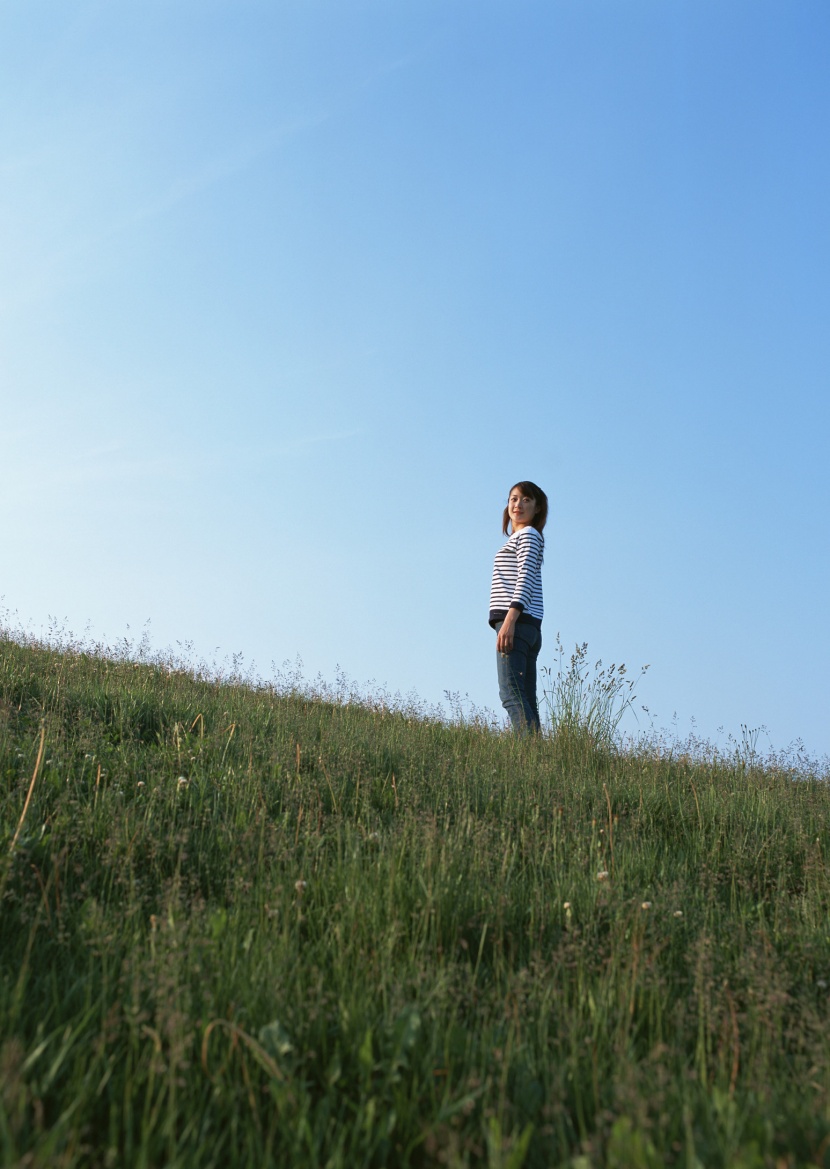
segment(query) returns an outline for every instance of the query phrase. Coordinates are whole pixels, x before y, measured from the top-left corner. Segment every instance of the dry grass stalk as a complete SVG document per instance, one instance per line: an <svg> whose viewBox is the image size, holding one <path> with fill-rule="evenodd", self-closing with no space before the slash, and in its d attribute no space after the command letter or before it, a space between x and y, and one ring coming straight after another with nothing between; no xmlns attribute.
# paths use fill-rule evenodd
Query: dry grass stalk
<svg viewBox="0 0 830 1169"><path fill-rule="evenodd" d="M40 740L38 752L34 769L24 804L9 851L10 857L13 856L27 813L31 800L43 755L45 742L45 724L42 724Z"/></svg>

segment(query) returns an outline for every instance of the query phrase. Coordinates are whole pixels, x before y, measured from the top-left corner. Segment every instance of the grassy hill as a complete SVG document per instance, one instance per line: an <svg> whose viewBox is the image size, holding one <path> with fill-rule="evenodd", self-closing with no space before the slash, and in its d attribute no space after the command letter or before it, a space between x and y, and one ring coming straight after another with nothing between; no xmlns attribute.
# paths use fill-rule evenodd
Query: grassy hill
<svg viewBox="0 0 830 1169"><path fill-rule="evenodd" d="M700 762L652 750L603 752L578 732L522 742L487 730L194 677L183 671L0 640L0 1151L5 1166L455 1166L600 1168L830 1166L828 785L737 761Z"/></svg>

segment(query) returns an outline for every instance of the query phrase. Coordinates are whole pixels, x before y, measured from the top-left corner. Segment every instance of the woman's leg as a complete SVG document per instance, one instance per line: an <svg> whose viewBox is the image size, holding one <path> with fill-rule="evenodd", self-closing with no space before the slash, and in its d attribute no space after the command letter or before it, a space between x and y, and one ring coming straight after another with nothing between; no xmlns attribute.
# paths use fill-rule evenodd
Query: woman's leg
<svg viewBox="0 0 830 1169"><path fill-rule="evenodd" d="M535 626L528 624L518 624L514 630L514 648L509 654L497 653L497 663L500 699L509 716L514 730L525 731L528 727L538 730L540 725L536 697L536 661L541 643L541 633ZM495 627L498 633L500 623Z"/></svg>
<svg viewBox="0 0 830 1169"><path fill-rule="evenodd" d="M542 643L541 630L536 630L537 636L535 643L528 653L525 677L525 692L531 715L529 722L530 727L537 731L541 731L541 725L538 706L537 693L537 662Z"/></svg>

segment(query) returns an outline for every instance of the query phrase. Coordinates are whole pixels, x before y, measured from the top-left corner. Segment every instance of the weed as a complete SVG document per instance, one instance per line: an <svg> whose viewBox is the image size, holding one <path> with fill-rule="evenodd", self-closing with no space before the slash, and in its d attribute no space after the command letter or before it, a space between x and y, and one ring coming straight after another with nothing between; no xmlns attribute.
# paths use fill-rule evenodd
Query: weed
<svg viewBox="0 0 830 1169"><path fill-rule="evenodd" d="M597 746L609 749L616 745L619 725L628 710L636 715L634 686L646 673L648 666L642 667L637 679L629 679L625 663L603 666L601 659L592 667L588 659L588 644L577 645L566 665L564 648L558 633L555 644L558 663L556 671L543 666L542 706L546 723L552 734L569 737L584 736Z"/></svg>

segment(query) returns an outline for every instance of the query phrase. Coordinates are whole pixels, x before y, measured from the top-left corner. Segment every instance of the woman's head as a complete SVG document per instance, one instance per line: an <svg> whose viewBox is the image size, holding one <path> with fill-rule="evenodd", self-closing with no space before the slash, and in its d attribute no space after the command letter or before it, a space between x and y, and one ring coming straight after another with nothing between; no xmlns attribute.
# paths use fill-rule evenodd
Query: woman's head
<svg viewBox="0 0 830 1169"><path fill-rule="evenodd" d="M511 523L516 523L529 524L540 532L544 529L548 512L548 500L544 491L531 481L520 481L511 487L508 497L508 501L503 513L503 533L508 534Z"/></svg>

